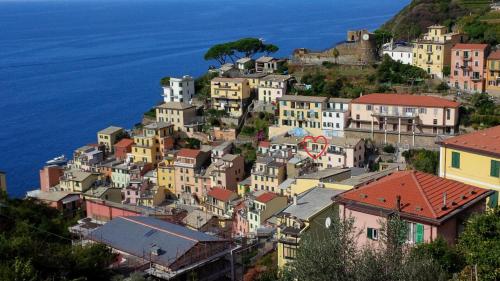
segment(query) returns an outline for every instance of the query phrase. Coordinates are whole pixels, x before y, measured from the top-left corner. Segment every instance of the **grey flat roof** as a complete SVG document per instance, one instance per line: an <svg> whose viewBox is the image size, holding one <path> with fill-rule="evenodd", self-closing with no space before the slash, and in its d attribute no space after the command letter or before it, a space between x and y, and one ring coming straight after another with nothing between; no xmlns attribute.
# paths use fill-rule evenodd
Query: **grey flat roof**
<svg viewBox="0 0 500 281"><path fill-rule="evenodd" d="M158 129L165 128L171 126L173 126L173 124L164 122L154 122L145 126L146 129Z"/></svg>
<svg viewBox="0 0 500 281"><path fill-rule="evenodd" d="M112 134L120 131L124 129L123 128L115 126L110 126L98 132L98 134Z"/></svg>
<svg viewBox="0 0 500 281"><path fill-rule="evenodd" d="M326 188L315 187L299 195L298 196L296 205L292 204L282 211L282 214L288 214L290 215L306 221L323 209L333 204L332 197L344 192L343 190L339 190Z"/></svg>
<svg viewBox="0 0 500 281"><path fill-rule="evenodd" d="M291 79L292 76L291 75L287 75L271 74L272 75L268 75L262 78L261 81L265 81L282 82Z"/></svg>
<svg viewBox="0 0 500 281"><path fill-rule="evenodd" d="M347 172L350 172L350 168L325 168L327 169L320 170L316 172L308 174L305 174L297 178L306 179L321 179L340 174Z"/></svg>
<svg viewBox="0 0 500 281"><path fill-rule="evenodd" d="M195 107L196 106L192 105L182 102L166 102L159 105L158 104L157 108L172 109L174 109L181 110Z"/></svg>
<svg viewBox="0 0 500 281"><path fill-rule="evenodd" d="M350 185L355 187L381 178L385 176L389 175L397 171L397 167L393 168L380 171L370 172L351 177L351 178L341 181L340 184Z"/></svg>
<svg viewBox="0 0 500 281"><path fill-rule="evenodd" d="M160 247L160 254L153 257L154 262L167 266L170 265L200 242L206 242L223 241L215 237L178 225L150 217L138 216L134 217L121 217L115 218L104 225L96 229L89 234L90 239L103 243L111 247L138 257L149 256L153 247Z"/></svg>

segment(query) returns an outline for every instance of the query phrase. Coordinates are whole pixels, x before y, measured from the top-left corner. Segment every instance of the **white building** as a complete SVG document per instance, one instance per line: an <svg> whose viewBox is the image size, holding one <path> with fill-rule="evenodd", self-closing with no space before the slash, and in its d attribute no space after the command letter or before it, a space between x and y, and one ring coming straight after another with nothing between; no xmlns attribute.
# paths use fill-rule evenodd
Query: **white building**
<svg viewBox="0 0 500 281"><path fill-rule="evenodd" d="M254 70L255 66L255 62L252 58L246 57L242 57L244 58L241 58L236 61L236 65L237 69L244 73L249 73Z"/></svg>
<svg viewBox="0 0 500 281"><path fill-rule="evenodd" d="M288 84L291 78L291 75L269 75L260 79L258 90L258 101L265 103L276 103L278 98L280 98L288 92Z"/></svg>
<svg viewBox="0 0 500 281"><path fill-rule="evenodd" d="M322 123L323 134L327 137L344 137L344 129L347 125L349 118L349 104L351 99L334 98L330 98L328 102L325 110L323 110Z"/></svg>
<svg viewBox="0 0 500 281"><path fill-rule="evenodd" d="M408 64L411 65L412 63L413 54L412 50L412 46L406 46L396 45L392 43L389 43L384 46L383 51L383 55L389 55L394 61L398 61L404 64Z"/></svg>
<svg viewBox="0 0 500 281"><path fill-rule="evenodd" d="M195 94L195 86L193 77L186 75L181 78L173 78L175 77L170 78L169 85L163 87L163 92L164 102L179 102L190 103L190 102Z"/></svg>

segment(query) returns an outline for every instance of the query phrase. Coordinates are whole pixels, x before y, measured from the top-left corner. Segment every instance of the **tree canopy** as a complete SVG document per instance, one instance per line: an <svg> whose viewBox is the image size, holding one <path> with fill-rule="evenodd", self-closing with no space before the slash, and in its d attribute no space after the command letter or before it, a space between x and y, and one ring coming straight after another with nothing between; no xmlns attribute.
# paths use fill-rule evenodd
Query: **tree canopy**
<svg viewBox="0 0 500 281"><path fill-rule="evenodd" d="M280 49L276 45L270 44L265 44L261 39L253 38L244 38L238 40L214 45L205 53L204 58L206 60L216 60L218 63L223 64L227 63L230 59L233 63L239 58L244 57L251 57L259 53L265 53L268 55L276 52Z"/></svg>

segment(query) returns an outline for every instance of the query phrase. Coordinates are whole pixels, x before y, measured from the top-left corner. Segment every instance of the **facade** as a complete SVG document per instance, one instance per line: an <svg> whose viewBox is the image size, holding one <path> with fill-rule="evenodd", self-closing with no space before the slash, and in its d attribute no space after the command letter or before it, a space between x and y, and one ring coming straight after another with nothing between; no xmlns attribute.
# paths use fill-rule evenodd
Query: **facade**
<svg viewBox="0 0 500 281"><path fill-rule="evenodd" d="M166 156L163 161L158 164L157 171L157 183L160 188L165 188L166 198L175 198L175 171L174 164L175 154Z"/></svg>
<svg viewBox="0 0 500 281"><path fill-rule="evenodd" d="M365 141L362 139L358 139L335 137L326 138L328 142L327 147L321 155L315 160L315 164L319 170L323 169L337 167L346 167L350 168L355 167L364 167L365 158ZM308 148L308 152L319 155L324 150L325 143L307 142L303 144ZM308 156L305 150L300 150L300 154L304 156Z"/></svg>
<svg viewBox="0 0 500 281"><path fill-rule="evenodd" d="M59 186L56 188L60 191L75 192L83 193L93 186L96 181L98 180L99 174L86 172L78 170L66 170L63 175L60 179Z"/></svg>
<svg viewBox="0 0 500 281"><path fill-rule="evenodd" d="M207 192L207 196L206 207L208 211L218 216L227 216L230 208L230 202L238 198L237 194L229 190L221 188L216 187Z"/></svg>
<svg viewBox="0 0 500 281"><path fill-rule="evenodd" d="M211 105L213 109L220 110L227 112L231 117L238 118L242 116L245 108L249 103L250 99L250 87L247 79L243 78L231 78L217 77L211 80Z"/></svg>
<svg viewBox="0 0 500 281"><path fill-rule="evenodd" d="M278 219L278 244L277 248L278 254L278 267L283 268L286 263L296 258L296 252L300 242L300 238L306 233L313 233L321 238L321 234L328 230L332 220L338 216L338 210L334 206L332 198L342 192L337 190L316 187L293 198L293 203L277 215Z"/></svg>
<svg viewBox="0 0 500 281"><path fill-rule="evenodd" d="M73 169L77 169L89 172L93 170L95 166L103 162L105 156L103 151L98 147L94 145L86 145L75 150L73 154L73 159L68 162L68 167L69 166Z"/></svg>
<svg viewBox="0 0 500 281"><path fill-rule="evenodd" d="M122 134L124 133L124 132L123 128L118 127L114 126L111 126L98 132L97 137L97 143L100 145L104 145L106 150L106 153L113 153L114 151L114 144L118 141L118 137Z"/></svg>
<svg viewBox="0 0 500 281"><path fill-rule="evenodd" d="M485 88L485 76L486 58L488 50L488 44L460 44L455 45L451 50L451 59L450 86L463 91L477 93L484 92Z"/></svg>
<svg viewBox="0 0 500 281"><path fill-rule="evenodd" d="M313 135L321 135L323 131L321 126L323 112L326 107L327 97L308 96L286 95L279 99L279 117L277 126L271 126L269 129L269 138L284 134L297 128L300 130L304 130Z"/></svg>
<svg viewBox="0 0 500 281"><path fill-rule="evenodd" d="M237 184L243 179L245 171L244 170L244 160L243 156L239 155L229 154L224 154L222 157L212 160L212 164L209 166L207 174L210 176L211 182L211 187L222 187L236 192L237 188Z"/></svg>
<svg viewBox="0 0 500 281"><path fill-rule="evenodd" d="M166 102L156 107L156 121L159 122L171 123L174 127L174 131L184 131L186 130L185 126L193 123L197 121L196 107L195 106L180 102Z"/></svg>
<svg viewBox="0 0 500 281"><path fill-rule="evenodd" d="M277 71L279 66L282 61L278 59L271 57L266 56L262 56L255 61L255 72L258 73L269 73L267 74L273 73Z"/></svg>
<svg viewBox="0 0 500 281"><path fill-rule="evenodd" d="M499 204L498 195L500 191L500 126L495 127L447 139L440 143L440 159L439 174L441 177L462 182L468 184L495 191L489 200L489 206L493 207Z"/></svg>
<svg viewBox="0 0 500 281"><path fill-rule="evenodd" d="M118 217L92 231L85 239L105 244L118 254L121 263L127 260L135 260L143 264L148 264L146 273L162 280L188 280L192 275L200 276L198 280L221 280L228 276L231 280L231 261L227 260L232 249L231 242L172 223L146 216L135 216L131 217ZM130 233L135 234L135 243L130 243Z"/></svg>
<svg viewBox="0 0 500 281"><path fill-rule="evenodd" d="M127 188L132 180L141 180L146 173L152 169L152 164L150 163L139 162L133 163L124 162L113 166L111 174L111 186L118 188Z"/></svg>
<svg viewBox="0 0 500 281"><path fill-rule="evenodd" d="M351 104L351 123L348 130L369 133L370 139L375 139L374 134L380 135L383 143L402 143L402 136L406 136L411 139L409 145L415 145L415 136L421 135L426 136L454 135L458 133L459 103L442 98L430 96L425 96L398 94L368 94L353 100Z"/></svg>
<svg viewBox="0 0 500 281"><path fill-rule="evenodd" d="M53 187L59 184L61 176L62 177L64 173L64 172L63 168L59 166L54 165L52 166L45 166L39 171L40 183L40 190L44 191L48 191ZM1 183L1 179L0 182L0 186L2 186Z"/></svg>
<svg viewBox="0 0 500 281"><path fill-rule="evenodd" d="M173 102L190 103L195 93L195 85L193 77L189 76L190 75L186 75L181 78L177 78L171 77L169 80L169 84L163 87L163 98L165 103L169 102Z"/></svg>
<svg viewBox="0 0 500 281"><path fill-rule="evenodd" d="M271 192L260 191L255 193L251 196L247 206L247 213L249 225L249 232L256 234L258 228L260 228L264 223L268 219L274 214L284 209L287 205L287 197L279 196Z"/></svg>
<svg viewBox="0 0 500 281"><path fill-rule="evenodd" d="M2 190L6 192L7 190L6 173L2 171L0 171L0 191Z"/></svg>
<svg viewBox="0 0 500 281"><path fill-rule="evenodd" d="M251 172L251 182L250 189L254 191L266 191L275 193L279 193L279 186L286 178L286 165L284 161L277 161L277 159L273 157L268 154L267 156L258 156L256 160L255 164Z"/></svg>
<svg viewBox="0 0 500 281"><path fill-rule="evenodd" d="M487 92L492 95L500 96L500 50L497 50L490 53L487 58L486 69L486 83L485 87Z"/></svg>
<svg viewBox="0 0 500 281"><path fill-rule="evenodd" d="M173 147L174 140L172 136L174 129L174 124L163 122L156 122L145 126L141 134L134 135L134 144L132 147L132 160L135 162L144 162L156 164L162 160L165 153Z"/></svg>
<svg viewBox="0 0 500 281"><path fill-rule="evenodd" d="M133 140L128 138L124 138L115 144L114 147L115 158L119 160L124 160L126 159L128 154L131 153L134 142Z"/></svg>
<svg viewBox="0 0 500 281"><path fill-rule="evenodd" d="M349 120L350 108L349 110L351 99L335 98L330 98L326 104L322 114L322 125L323 135L326 137L344 137L344 128L346 127Z"/></svg>
<svg viewBox="0 0 500 281"><path fill-rule="evenodd" d="M237 69L244 73L251 73L255 68L255 62L252 58L248 57L244 57L242 58L241 58L236 61L236 65Z"/></svg>
<svg viewBox="0 0 500 281"><path fill-rule="evenodd" d="M210 156L209 153L200 150L192 149L181 149L177 154L174 162L175 178L175 193L179 199L184 194L190 196L194 195L199 202L204 198L210 186L210 180L202 177L204 173L202 170Z"/></svg>
<svg viewBox="0 0 500 281"><path fill-rule="evenodd" d="M291 75L268 75L268 76L261 78L259 82L258 91L258 100L264 103L275 104L279 98L288 93L289 89L289 83L291 79Z"/></svg>
<svg viewBox="0 0 500 281"><path fill-rule="evenodd" d="M443 78L444 76L443 72L445 67L450 67L451 61L451 48L457 43L462 43L464 40L464 35L456 33L448 33L445 26L435 25L428 27L428 32L414 42L413 43L413 65L423 69L433 77Z"/></svg>
<svg viewBox="0 0 500 281"><path fill-rule="evenodd" d="M336 201L339 205L339 215L341 219L354 218L354 228L364 234L359 236L358 243L359 248L368 244L379 243L381 223L386 222L389 217L395 213L408 225L407 244L416 244L433 241L438 237L443 237L449 244L454 244L470 214L484 211L486 198L494 192L459 182L416 171L399 171L376 181L338 195Z"/></svg>
<svg viewBox="0 0 500 281"><path fill-rule="evenodd" d="M387 45L385 47L382 51L383 55L388 55L392 60L402 62L400 63L411 65L413 61L413 47L411 46L396 45L391 42Z"/></svg>
<svg viewBox="0 0 500 281"><path fill-rule="evenodd" d="M58 191L48 191L37 190L26 193L28 198L32 198L40 202L42 202L53 208L54 208L63 213L70 216L75 215L75 212L80 208L82 204L82 200L79 194L70 192Z"/></svg>

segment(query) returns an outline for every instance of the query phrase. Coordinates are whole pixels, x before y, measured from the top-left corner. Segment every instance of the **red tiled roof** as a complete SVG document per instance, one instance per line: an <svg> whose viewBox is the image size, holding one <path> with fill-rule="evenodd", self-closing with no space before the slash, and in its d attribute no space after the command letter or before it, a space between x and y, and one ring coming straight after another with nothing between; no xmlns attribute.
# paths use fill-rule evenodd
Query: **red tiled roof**
<svg viewBox="0 0 500 281"><path fill-rule="evenodd" d="M208 192L208 196L210 196L218 200L222 201L227 202L232 198L235 193L229 190L221 188L216 187L214 188Z"/></svg>
<svg viewBox="0 0 500 281"><path fill-rule="evenodd" d="M481 50L485 50L488 46L488 44L483 44L465 43L459 43L455 45L454 45L452 49L468 49Z"/></svg>
<svg viewBox="0 0 500 281"><path fill-rule="evenodd" d="M125 138L121 140L114 145L116 147L123 148L128 147L134 144L134 141L131 139Z"/></svg>
<svg viewBox="0 0 500 281"><path fill-rule="evenodd" d="M259 146L260 147L262 147L269 148L271 144L271 142L267 141L260 141Z"/></svg>
<svg viewBox="0 0 500 281"><path fill-rule="evenodd" d="M499 60L500 58L500 50L496 50L498 51L492 51L488 57L488 59L493 60Z"/></svg>
<svg viewBox="0 0 500 281"><path fill-rule="evenodd" d="M362 96L356 99L352 100L352 104L368 104L391 105L411 106L432 107L459 107L460 103L446 99L432 96L427 96L404 94L393 94L375 93Z"/></svg>
<svg viewBox="0 0 500 281"><path fill-rule="evenodd" d="M277 197L278 196L274 193L268 192L261 195L256 198L256 201L258 201L262 203L266 203Z"/></svg>
<svg viewBox="0 0 500 281"><path fill-rule="evenodd" d="M491 154L500 157L500 125L495 127L494 127L483 130L477 131L471 133L449 138L441 142L442 145L446 147L461 148L466 150L470 150L481 153Z"/></svg>
<svg viewBox="0 0 500 281"><path fill-rule="evenodd" d="M199 155L201 151L196 149L188 149L184 148L180 150L177 155L179 157L195 158Z"/></svg>
<svg viewBox="0 0 500 281"><path fill-rule="evenodd" d="M433 175L415 171L400 171L379 180L340 195L340 197L348 200L386 209L395 209L397 204L396 199L400 195L400 211L404 213L432 219L439 219L452 212L483 194L489 192L488 190L479 188L456 181L442 178ZM444 193L446 193L446 207L443 208Z"/></svg>

